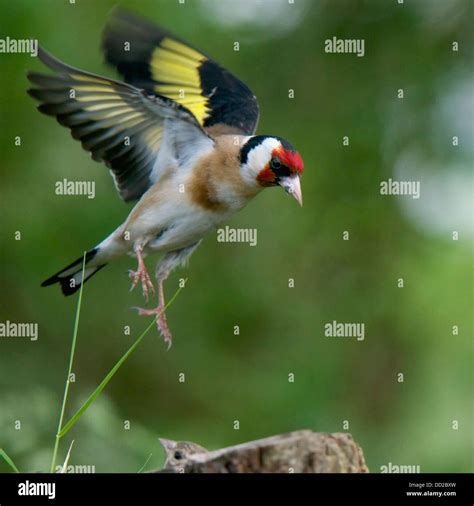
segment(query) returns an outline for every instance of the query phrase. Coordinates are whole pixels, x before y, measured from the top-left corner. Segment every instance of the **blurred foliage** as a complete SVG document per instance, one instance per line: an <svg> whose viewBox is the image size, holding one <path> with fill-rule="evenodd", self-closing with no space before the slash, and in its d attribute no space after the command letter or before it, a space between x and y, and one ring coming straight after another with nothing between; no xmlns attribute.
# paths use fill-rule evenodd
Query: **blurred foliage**
<svg viewBox="0 0 474 506"><path fill-rule="evenodd" d="M303 210L277 189L266 191L229 222L229 226L258 228L258 246L218 243L212 233L192 257L189 269L175 272L165 288L170 296L183 276L188 283L167 316L175 339L170 353L156 332L150 334L81 421L62 442L60 460L75 438L71 464L95 465L97 471L137 471L152 453L148 468L159 467L163 456L157 438L188 439L212 449L295 429L342 431L344 419L364 450L370 470L377 472L382 464L416 464L425 472L473 471L472 227L453 241L450 233L473 215L455 214L444 183L437 194L423 193L420 199L379 195L379 181L395 177L403 153L416 153L416 163L403 165L406 174L417 180L421 164L427 177L472 179L472 115L464 130L437 113L448 92L467 80L472 93L472 1L456 1L294 1L226 2L228 20L213 15L217 5L209 1L128 1L120 4L163 25L210 54L248 83L260 100L261 110L259 132L281 135L297 146L305 161ZM59 288L42 289L39 282L92 247L123 221L129 210L117 197L106 169L92 161L65 129L35 110L35 104L26 94L25 70L42 66L28 55L0 54L1 275L0 321L38 322L39 341L0 338L0 444L22 470L48 470L65 378L76 300L62 297ZM73 413L147 324L129 308L142 304L140 290L130 293L127 272L136 262L125 257L106 268L85 286L69 412ZM99 48L101 30L115 1L68 0L1 0L0 37L34 37L56 56L74 66L113 77L113 72L104 66ZM56 180L96 180L96 198L55 196ZM325 322L365 322L366 340L324 337ZM331 37L365 39L365 56L324 53L324 41ZM232 24L237 3L240 10L253 9L252 19ZM455 120L469 109L464 97L451 113ZM442 230L436 211L455 224ZM463 184L454 188L454 203L459 202ZM295 18L285 14L285 9L299 9ZM454 134L461 138L460 147L451 145ZM405 99L397 99L397 89L404 88ZM240 41L240 52L233 52L233 41ZM452 325L459 325L460 335L452 335ZM452 41L459 41L459 52L452 51ZM404 278L405 288L397 288L397 279ZM295 99L288 99L288 89L295 89ZM21 146L14 146L14 136L21 136ZM288 278L295 278L295 288L288 288ZM125 325L131 325L132 335L124 335ZM343 241L343 231L350 231L350 240ZM240 325L240 336L234 336L234 325ZM416 219L424 208L427 220ZM341 142L347 134L350 146ZM186 382L177 381L183 371Z"/></svg>

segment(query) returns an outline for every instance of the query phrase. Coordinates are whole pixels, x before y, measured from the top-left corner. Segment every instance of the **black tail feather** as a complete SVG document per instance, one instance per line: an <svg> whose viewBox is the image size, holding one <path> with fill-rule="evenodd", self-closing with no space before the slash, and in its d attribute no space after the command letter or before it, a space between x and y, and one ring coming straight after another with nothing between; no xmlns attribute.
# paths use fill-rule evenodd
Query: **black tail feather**
<svg viewBox="0 0 474 506"><path fill-rule="evenodd" d="M60 283L63 294L67 296L72 294L79 290L81 286L83 257L80 257L57 273L41 283L41 286L48 286L53 284ZM98 251L98 248L94 248L86 253L85 260L84 283L102 268L107 264L95 266L87 266L88 263L94 258Z"/></svg>

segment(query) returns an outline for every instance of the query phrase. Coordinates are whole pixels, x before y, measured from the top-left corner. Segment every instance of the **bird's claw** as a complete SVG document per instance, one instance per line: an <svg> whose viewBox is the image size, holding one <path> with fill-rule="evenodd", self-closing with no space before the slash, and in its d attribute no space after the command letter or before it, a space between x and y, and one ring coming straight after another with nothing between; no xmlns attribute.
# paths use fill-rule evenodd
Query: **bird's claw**
<svg viewBox="0 0 474 506"><path fill-rule="evenodd" d="M146 269L140 269L136 271L129 270L129 275L132 280L132 285L130 291L132 291L137 285L139 281L141 281L143 294L144 298L148 302L150 292L155 294L155 288Z"/></svg>
<svg viewBox="0 0 474 506"><path fill-rule="evenodd" d="M155 308L151 309L136 307L132 308L138 311L139 316L157 316L157 327L164 340L168 350L171 348L172 342L172 335L167 323L166 315L164 306L159 305Z"/></svg>

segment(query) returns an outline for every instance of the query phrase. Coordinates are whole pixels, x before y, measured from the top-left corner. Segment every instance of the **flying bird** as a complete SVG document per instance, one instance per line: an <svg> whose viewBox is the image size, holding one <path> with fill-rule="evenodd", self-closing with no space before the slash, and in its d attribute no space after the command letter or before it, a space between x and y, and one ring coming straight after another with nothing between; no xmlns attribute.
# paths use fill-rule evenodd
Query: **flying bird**
<svg viewBox="0 0 474 506"><path fill-rule="evenodd" d="M146 302L155 289L144 262L145 255L156 252L164 254L156 268L158 304L154 309L137 308L140 315L156 316L157 326L169 348L172 342L172 335L166 320L163 284L174 268L185 263L206 235L242 208L264 188L279 186L302 205L300 178L303 171L303 159L288 141L274 135L254 135L260 113L256 97L244 83L205 54L153 24L122 10L116 10L104 30L102 45L106 62L114 67L123 78L123 82L80 70L61 62L40 47L37 56L54 74L28 72L28 78L34 87L27 92L39 102L38 111L56 118L59 123L69 128L74 139L79 140L95 161L102 162L109 168L119 194L124 201L138 201L124 222L85 256L84 282L117 257L127 254L137 257L138 268L130 273L133 290L140 282ZM83 256L43 282L42 287L59 283L65 295L73 295L81 286Z"/></svg>

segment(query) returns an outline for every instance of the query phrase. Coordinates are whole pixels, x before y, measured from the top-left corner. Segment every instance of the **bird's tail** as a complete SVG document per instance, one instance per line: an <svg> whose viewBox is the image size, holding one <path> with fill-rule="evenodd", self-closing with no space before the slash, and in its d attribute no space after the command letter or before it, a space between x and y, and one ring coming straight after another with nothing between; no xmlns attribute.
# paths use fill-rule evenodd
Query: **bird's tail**
<svg viewBox="0 0 474 506"><path fill-rule="evenodd" d="M60 283L63 294L67 296L76 292L81 286L83 257L80 257L69 265L43 282L40 286L48 286L56 283ZM97 264L94 259L99 249L98 247L86 252L85 260L84 279L84 283L89 279L97 272L107 264Z"/></svg>

